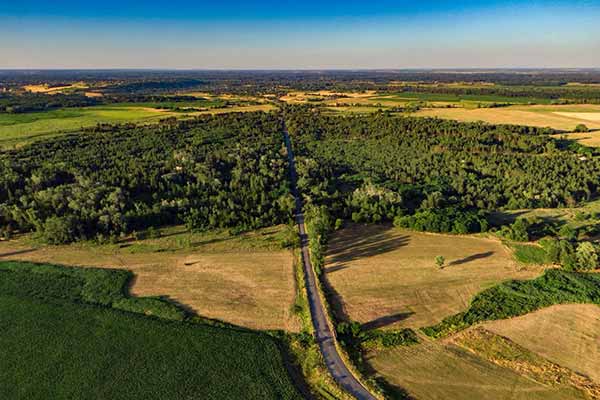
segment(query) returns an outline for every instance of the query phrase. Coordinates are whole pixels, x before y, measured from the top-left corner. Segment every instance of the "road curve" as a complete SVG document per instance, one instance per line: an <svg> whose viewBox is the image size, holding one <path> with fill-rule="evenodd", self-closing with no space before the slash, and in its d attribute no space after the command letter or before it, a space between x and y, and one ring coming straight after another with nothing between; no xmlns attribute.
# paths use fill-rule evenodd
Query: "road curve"
<svg viewBox="0 0 600 400"><path fill-rule="evenodd" d="M372 400L376 399L351 373L339 354L335 344L335 338L327 322L326 312L318 292L315 273L310 261L308 246L309 240L305 229L302 200L297 188L297 177L293 152L288 132L284 125L283 132L288 155L292 193L295 198L295 220L299 230L303 266L311 316L316 339L329 371L337 383L346 391L360 400Z"/></svg>

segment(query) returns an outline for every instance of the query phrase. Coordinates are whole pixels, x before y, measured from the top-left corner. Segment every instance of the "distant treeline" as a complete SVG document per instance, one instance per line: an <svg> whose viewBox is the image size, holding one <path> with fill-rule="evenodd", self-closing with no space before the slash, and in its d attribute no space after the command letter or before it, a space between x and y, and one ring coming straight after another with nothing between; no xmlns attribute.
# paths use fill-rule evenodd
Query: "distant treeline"
<svg viewBox="0 0 600 400"><path fill-rule="evenodd" d="M14 114L31 112L46 111L60 108L71 107L83 107L97 105L101 102L96 98L91 98L81 94L56 94L50 95L39 93L27 93L18 95L10 94L4 94L0 93L0 113L10 113Z"/></svg>
<svg viewBox="0 0 600 400"><path fill-rule="evenodd" d="M349 71L205 71L120 71L116 70L90 71L8 71L0 71L0 80L8 87L17 88L26 84L53 84L81 81L101 85L114 93L150 92L186 89L199 89L219 93L256 94L282 94L291 89L308 91L329 90L337 91L386 90L390 83L397 82L449 83L454 82L479 83L486 82L514 86L542 86L559 87L571 82L586 83L600 83L600 70L560 70L556 69L544 70L522 70L459 70L453 71L449 70ZM596 93L592 98L599 98Z"/></svg>
<svg viewBox="0 0 600 400"><path fill-rule="evenodd" d="M76 93L70 94L54 94L50 95L41 93L5 94L0 93L0 113L7 113L14 114L47 111L63 108L78 107L83 107L121 103L193 103L207 100L208 99L198 97L181 95L143 94L138 93L126 94L120 93L107 95L99 97L88 97L83 94ZM222 101L223 105L234 103L229 101ZM169 105L164 108L171 108Z"/></svg>

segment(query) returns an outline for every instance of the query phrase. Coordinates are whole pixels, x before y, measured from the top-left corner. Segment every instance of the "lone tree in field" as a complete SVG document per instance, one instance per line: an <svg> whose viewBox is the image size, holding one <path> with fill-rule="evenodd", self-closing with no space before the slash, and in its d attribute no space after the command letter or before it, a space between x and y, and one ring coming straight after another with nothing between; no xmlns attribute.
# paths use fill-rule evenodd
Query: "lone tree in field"
<svg viewBox="0 0 600 400"><path fill-rule="evenodd" d="M445 258L444 256L438 255L435 259L436 265L441 269L443 269L444 268Z"/></svg>
<svg viewBox="0 0 600 400"><path fill-rule="evenodd" d="M578 133L583 132L588 132L589 130L589 128L585 125L583 124L579 124L575 127L574 132Z"/></svg>

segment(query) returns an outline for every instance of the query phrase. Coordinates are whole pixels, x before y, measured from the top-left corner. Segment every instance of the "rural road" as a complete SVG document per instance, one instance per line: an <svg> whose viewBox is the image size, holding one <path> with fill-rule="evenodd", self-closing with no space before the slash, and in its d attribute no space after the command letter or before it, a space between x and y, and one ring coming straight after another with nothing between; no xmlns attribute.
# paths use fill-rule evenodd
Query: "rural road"
<svg viewBox="0 0 600 400"><path fill-rule="evenodd" d="M310 311L316 339L329 371L337 383L346 391L358 399L376 400L376 399L352 374L340 356L335 345L335 338L327 322L326 312L318 292L315 273L310 261L308 246L309 240L305 229L302 200L297 188L297 177L293 152L288 132L284 125L284 136L287 149L290 172L292 194L295 198L296 207L295 218L300 233L302 258Z"/></svg>

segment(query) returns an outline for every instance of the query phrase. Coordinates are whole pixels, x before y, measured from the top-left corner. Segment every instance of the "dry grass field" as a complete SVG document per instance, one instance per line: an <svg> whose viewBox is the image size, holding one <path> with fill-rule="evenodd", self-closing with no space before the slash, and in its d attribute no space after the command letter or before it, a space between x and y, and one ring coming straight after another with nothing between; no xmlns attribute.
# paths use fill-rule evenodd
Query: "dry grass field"
<svg viewBox="0 0 600 400"><path fill-rule="evenodd" d="M561 138L565 137L568 139L575 140L581 144L592 147L600 147L600 130L596 130L590 132L570 133L567 135L559 134L554 137Z"/></svg>
<svg viewBox="0 0 600 400"><path fill-rule="evenodd" d="M528 279L536 277L542 272L541 267L520 267L513 261L512 254L498 240L479 237L433 234L413 232L382 225L367 225L351 224L334 234L329 242L325 272L337 300L336 308L351 319L373 327L422 327L440 322L443 318L466 309L472 296L483 289L508 279ZM435 258L438 254L446 258L446 267L440 270L435 264Z"/></svg>
<svg viewBox="0 0 600 400"><path fill-rule="evenodd" d="M600 385L600 307L596 305L560 305L547 308L516 318L485 323L485 328L514 342L534 352L555 363L584 375Z"/></svg>
<svg viewBox="0 0 600 400"><path fill-rule="evenodd" d="M414 346L394 348L376 353L369 354L368 359L371 366L392 385L403 388L411 395L420 400L477 400L481 399L500 400L563 400L586 399L581 392L567 385L549 385L521 375L512 369L491 362L456 344L425 339L422 343Z"/></svg>
<svg viewBox="0 0 600 400"><path fill-rule="evenodd" d="M469 122L480 121L497 124L512 124L554 128L558 130L571 131L579 124L584 124L591 129L600 129L600 105L527 105L509 106L511 107L470 109L462 108L445 108L423 109L413 115L420 116L436 117Z"/></svg>
<svg viewBox="0 0 600 400"><path fill-rule="evenodd" d="M127 242L114 245L75 244L66 246L38 246L26 238L5 242L0 241L0 260L22 260L53 263L65 265L131 269L135 276L131 290L133 295L146 296L164 295L192 310L200 315L255 329L283 329L296 332L299 328L299 323L291 311L295 296L295 286L292 251L279 249L277 239L282 227L269 228L237 236L230 236L227 232L196 234L189 234L181 226L162 231L162 238Z"/></svg>
<svg viewBox="0 0 600 400"><path fill-rule="evenodd" d="M22 88L28 91L34 93L57 94L80 89L84 89L88 88L88 85L82 82L77 82L79 83L75 83L68 85L51 87L46 84L32 85L27 85Z"/></svg>

